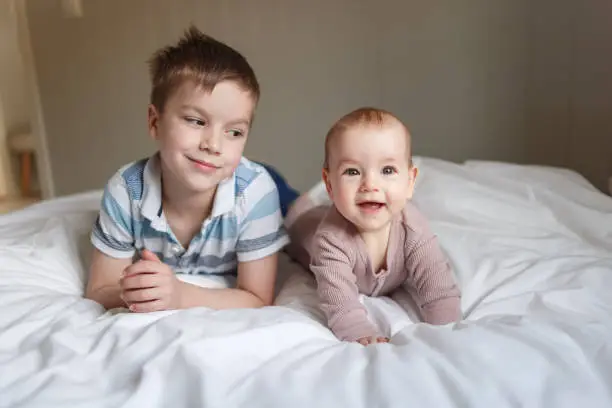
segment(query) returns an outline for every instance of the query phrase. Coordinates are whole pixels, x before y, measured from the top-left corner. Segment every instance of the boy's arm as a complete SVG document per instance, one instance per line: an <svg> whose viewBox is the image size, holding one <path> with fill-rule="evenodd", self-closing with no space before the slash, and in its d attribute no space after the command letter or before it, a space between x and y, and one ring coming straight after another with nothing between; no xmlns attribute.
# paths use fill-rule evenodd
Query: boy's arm
<svg viewBox="0 0 612 408"><path fill-rule="evenodd" d="M244 308L255 308L272 305L274 295L274 286L277 268L277 254L275 253L266 257L252 261L239 263L237 288L217 289L202 288L188 283L182 283L181 292L181 308L187 308L201 306L217 309Z"/></svg>
<svg viewBox="0 0 612 408"><path fill-rule="evenodd" d="M85 297L101 304L107 309L126 306L125 302L121 299L120 277L126 267L132 264L132 259L135 252L130 201L127 187L121 173L117 172L109 181L104 190L99 213L93 226L91 234L91 241L94 247L90 264L88 281L85 293Z"/></svg>
<svg viewBox="0 0 612 408"><path fill-rule="evenodd" d="M121 288L119 283L122 272L131 264L131 258L118 259L109 257L95 247L92 256L88 282L85 293L85 297L103 305L107 309L127 306L121 298Z"/></svg>

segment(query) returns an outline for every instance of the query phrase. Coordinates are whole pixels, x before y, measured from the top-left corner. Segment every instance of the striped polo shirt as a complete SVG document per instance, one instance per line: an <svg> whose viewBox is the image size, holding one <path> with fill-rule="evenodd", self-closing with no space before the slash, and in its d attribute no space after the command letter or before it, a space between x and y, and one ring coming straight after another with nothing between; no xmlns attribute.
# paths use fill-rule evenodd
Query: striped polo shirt
<svg viewBox="0 0 612 408"><path fill-rule="evenodd" d="M110 180L104 190L100 211L93 228L91 239L94 246L106 255L115 258L137 258L141 250L145 248L153 252L176 273L215 275L221 277L236 277L237 263L255 260L271 255L282 249L288 242L288 237L284 228L277 188L272 178L262 166L243 158L231 177L221 182L217 188L210 217L204 221L200 230L185 249L173 233L163 212L161 184L161 171L159 154L150 158L129 164L121 168Z"/></svg>

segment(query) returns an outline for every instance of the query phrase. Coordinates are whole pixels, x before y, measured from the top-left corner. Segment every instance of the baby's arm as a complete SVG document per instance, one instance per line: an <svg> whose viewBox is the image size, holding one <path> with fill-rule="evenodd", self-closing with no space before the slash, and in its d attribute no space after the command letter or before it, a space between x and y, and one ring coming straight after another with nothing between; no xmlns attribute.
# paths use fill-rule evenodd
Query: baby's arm
<svg viewBox="0 0 612 408"><path fill-rule="evenodd" d="M453 273L447 260L439 246L436 237L427 229L411 250L407 253L406 266L408 273L408 282L414 291L416 304L420 307L423 320L428 323L438 325L454 322L461 318L460 291L454 279Z"/></svg>
<svg viewBox="0 0 612 408"><path fill-rule="evenodd" d="M378 331L368 319L367 312L364 306L359 302L359 293L353 268L353 263L345 250L345 246L338 237L331 233L318 235L316 244L314 246L310 268L316 277L318 294L330 329L340 340L349 341L355 341L380 337Z"/></svg>

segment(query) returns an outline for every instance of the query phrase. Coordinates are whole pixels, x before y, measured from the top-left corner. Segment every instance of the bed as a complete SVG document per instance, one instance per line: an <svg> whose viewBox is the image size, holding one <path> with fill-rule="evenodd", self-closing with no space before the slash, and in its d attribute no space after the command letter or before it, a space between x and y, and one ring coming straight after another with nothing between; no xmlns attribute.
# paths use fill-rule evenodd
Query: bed
<svg viewBox="0 0 612 408"><path fill-rule="evenodd" d="M337 341L323 323L311 275L283 255L280 262L278 295L275 306L257 310L212 311L203 308L142 314L103 310L99 304L81 298L86 278L85 268L90 250L87 237L102 192L97 191L51 200L0 218L0 407L352 407L493 407L612 408L612 201L575 172L557 168L474 161L459 164L418 156L419 175L414 201L426 214L452 264L463 293L463 320L456 324L437 327L419 323L408 295L400 292L391 298L361 298L378 325L391 336L391 343L367 347Z"/></svg>

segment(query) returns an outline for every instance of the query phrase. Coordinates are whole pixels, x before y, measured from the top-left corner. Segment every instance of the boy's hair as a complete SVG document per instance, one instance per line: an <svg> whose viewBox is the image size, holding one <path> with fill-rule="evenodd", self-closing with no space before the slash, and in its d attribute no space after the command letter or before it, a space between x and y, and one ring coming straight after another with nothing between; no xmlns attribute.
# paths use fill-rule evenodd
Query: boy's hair
<svg viewBox="0 0 612 408"><path fill-rule="evenodd" d="M192 81L206 91L211 92L217 84L223 81L234 81L245 90L251 92L256 102L259 98L260 92L258 81L252 68L244 56L229 46L199 31L196 27L191 25L176 45L167 46L155 52L149 62L152 87L150 98L150 102L161 112L172 93L185 81Z"/></svg>
<svg viewBox="0 0 612 408"><path fill-rule="evenodd" d="M331 128L328 132L325 139L325 148L324 169L329 170L329 152L331 144L334 138L352 128L359 126L376 126L380 127L392 125L400 126L405 132L407 140L407 154L411 164L411 137L409 131L402 121L390 112L383 109L371 107L362 107L351 112L340 118Z"/></svg>

